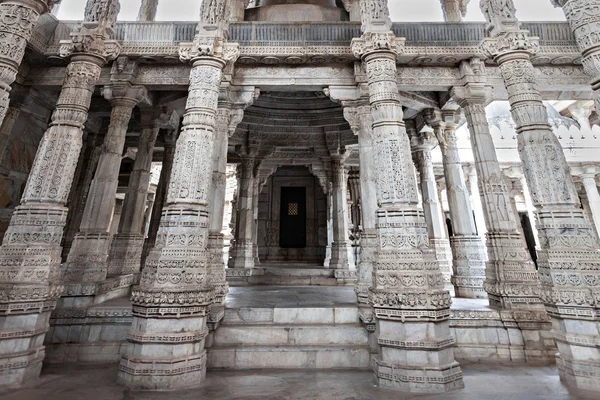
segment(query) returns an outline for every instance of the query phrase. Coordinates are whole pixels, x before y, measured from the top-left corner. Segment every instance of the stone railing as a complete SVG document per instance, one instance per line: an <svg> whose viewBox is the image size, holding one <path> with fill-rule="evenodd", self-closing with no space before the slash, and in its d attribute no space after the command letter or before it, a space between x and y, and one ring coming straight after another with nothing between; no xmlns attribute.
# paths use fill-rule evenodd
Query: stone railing
<svg viewBox="0 0 600 400"><path fill-rule="evenodd" d="M310 23L290 23L243 22L230 24L229 41L238 42L243 46L326 46L330 45L349 46L352 38L361 36L360 24L352 22ZM449 47L478 45L485 36L485 23L394 23L393 30L397 36L407 38L407 46L436 46ZM114 38L126 44L177 44L181 42L193 40L196 28L196 22L120 22L116 25ZM576 46L575 40L568 24L559 22L525 22L522 27L531 31L532 35L540 37L540 45L545 46ZM57 46L61 40L69 40L69 34L78 26L77 22L68 21L54 22L54 35L48 35L47 29L55 19L51 16L44 16L39 23L42 28L36 30L34 37L41 36L36 42L44 42L51 46Z"/></svg>

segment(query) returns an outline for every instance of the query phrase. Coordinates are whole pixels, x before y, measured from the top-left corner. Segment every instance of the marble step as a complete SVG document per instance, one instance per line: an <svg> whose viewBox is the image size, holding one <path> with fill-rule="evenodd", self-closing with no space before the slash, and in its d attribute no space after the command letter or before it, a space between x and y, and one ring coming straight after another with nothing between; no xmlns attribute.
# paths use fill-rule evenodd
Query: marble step
<svg viewBox="0 0 600 400"><path fill-rule="evenodd" d="M314 324L356 324L360 323L357 306L334 306L332 307L306 307L284 308L227 308L224 315L223 324L291 324L295 325Z"/></svg>
<svg viewBox="0 0 600 400"><path fill-rule="evenodd" d="M335 271L323 267L267 266L261 266L252 269L251 274L244 276L228 276L228 282L234 286L239 285L272 285L295 286L301 285L314 286L337 286L338 282L334 275Z"/></svg>
<svg viewBox="0 0 600 400"><path fill-rule="evenodd" d="M214 336L214 345L218 346L237 345L268 345L272 346L289 345L299 345L303 346L310 345L368 345L368 338L366 329L359 325L346 324L324 325L255 325L251 326L245 325L228 325L224 324L219 327Z"/></svg>
<svg viewBox="0 0 600 400"><path fill-rule="evenodd" d="M367 346L349 346L221 346L212 347L209 351L208 358L208 368L215 369L370 369L370 353Z"/></svg>

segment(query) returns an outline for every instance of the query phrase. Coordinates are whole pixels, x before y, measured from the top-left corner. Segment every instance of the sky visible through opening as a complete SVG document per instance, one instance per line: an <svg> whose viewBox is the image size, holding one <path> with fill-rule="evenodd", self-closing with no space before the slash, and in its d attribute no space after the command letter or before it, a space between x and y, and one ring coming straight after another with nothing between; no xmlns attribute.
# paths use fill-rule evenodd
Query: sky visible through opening
<svg viewBox="0 0 600 400"><path fill-rule="evenodd" d="M435 22L444 21L439 0L389 0L390 10L393 21L404 22ZM563 11L553 7L550 0L513 0L518 11L517 16L521 21L565 21ZM160 21L191 21L198 20L200 0L160 0L156 19ZM58 15L58 19L69 20L82 20L86 0L63 0ZM121 11L118 19L124 21L132 21L136 20L141 0L121 0ZM479 9L479 0L470 0L465 21L483 21L484 19Z"/></svg>

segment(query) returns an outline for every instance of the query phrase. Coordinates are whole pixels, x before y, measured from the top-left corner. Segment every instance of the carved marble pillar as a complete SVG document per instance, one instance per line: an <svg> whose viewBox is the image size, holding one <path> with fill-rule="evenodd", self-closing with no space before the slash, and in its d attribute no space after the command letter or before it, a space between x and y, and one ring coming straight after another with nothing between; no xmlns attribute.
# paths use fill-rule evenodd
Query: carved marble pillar
<svg viewBox="0 0 600 400"><path fill-rule="evenodd" d="M566 384L581 389L600 391L600 348L592 344L600 331L600 322L597 317L600 312L600 254L592 226L584 214L562 149L548 122L548 115L536 83L536 74L530 58L539 47L526 30L521 30L512 1L508 0L503 8L499 8L499 3L483 0L482 7L488 21L490 37L485 40L482 49L498 64L507 89L518 136L518 144L525 175L537 213L537 224L541 247L538 253L538 267L542 286L541 297L552 320L553 333L558 347L557 364L561 378Z"/></svg>
<svg viewBox="0 0 600 400"><path fill-rule="evenodd" d="M454 296L455 292L454 287L451 280L452 276L452 251L450 246L450 242L447 238L445 226L445 219L442 211L441 204L438 194L431 152L438 144L432 131L423 131L418 134L413 124L407 125L407 129L411 139L411 144L414 160L419 173L423 207L428 230L429 243L434 252L444 279L444 288Z"/></svg>
<svg viewBox="0 0 600 400"><path fill-rule="evenodd" d="M124 200L122 213L120 217L118 232L112 239L108 259L108 270L107 274L109 278L123 275L138 274L140 270L140 266L144 242L144 219L150 182L150 174L155 144L160 129L170 117L165 114L157 114L151 110L143 109L141 113L141 129L135 161L129 179L128 188Z"/></svg>
<svg viewBox="0 0 600 400"><path fill-rule="evenodd" d="M499 164L485 111L491 89L486 87L486 74L483 62L477 58L461 64L460 69L464 86L458 86L452 89L451 94L461 107L465 115L470 133L470 137L479 184L479 191L487 229L486 242L488 253L484 286L487 292L490 306L496 309L515 309L542 310L539 294L539 278L529 255L525 241L518 229L518 216L511 210L509 193Z"/></svg>
<svg viewBox="0 0 600 400"><path fill-rule="evenodd" d="M224 31L226 27L226 16L213 9L214 3L204 2L201 9L201 20L194 43L181 43L179 58L192 63L189 90L181 133L178 140L168 193L155 246L146 259L139 285L132 290L133 322L128 337L131 346L119 365L119 382L131 388L163 390L197 386L203 383L206 371L205 339L208 333L207 316L215 297L214 288L209 281L209 254L207 247L209 232L209 197L212 173L212 158L219 92L225 65L239 54L237 46L224 43ZM215 22L208 17L215 15L217 26L208 31L207 26Z"/></svg>
<svg viewBox="0 0 600 400"><path fill-rule="evenodd" d="M596 104L596 110L600 115L600 11L600 0L549 0L557 7L562 7L567 20L573 31L583 58L581 60L585 71L592 79L591 85L595 92Z"/></svg>
<svg viewBox="0 0 600 400"><path fill-rule="evenodd" d="M463 18L466 14L468 3L469 5L470 0L440 0L441 5L444 18L445 22L462 22Z"/></svg>
<svg viewBox="0 0 600 400"><path fill-rule="evenodd" d="M447 192L448 206L451 218L453 236L449 238L453 256L453 272L452 280L457 297L472 298L483 298L487 297L483 287L485 276L485 246L481 238L477 234L475 227L472 209L460 158L456 134L456 111L439 111L430 109L425 112L424 117L433 128L439 142L443 157L443 163Z"/></svg>
<svg viewBox="0 0 600 400"><path fill-rule="evenodd" d="M211 192L209 196L209 203L211 210L211 214L209 234L209 246L212 282L215 288L215 304L223 305L228 291L224 259L224 235L222 235L226 192L226 179L228 140L230 136L234 134L237 126L243 118L243 109L233 108L231 103L221 101L217 113L217 123L213 146Z"/></svg>
<svg viewBox="0 0 600 400"><path fill-rule="evenodd" d="M231 268L254 268L254 262L253 244L254 228L254 210L253 201L254 188L255 152L250 152L242 156L240 180L240 187L237 204L236 235L231 255L229 266Z"/></svg>
<svg viewBox="0 0 600 400"><path fill-rule="evenodd" d="M145 261L150 251L155 245L161 217L168 189L173 163L175 152L175 143L178 132L178 126L165 135L163 158L161 171L158 184L155 195L155 201L151 216L150 225L148 231L148 236L145 241L144 246L141 263L142 269L145 264Z"/></svg>
<svg viewBox="0 0 600 400"><path fill-rule="evenodd" d="M70 304L72 299L63 299L61 307L86 307L95 302L105 300L107 296L118 296L124 294L131 282L124 282L115 286L113 293L101 293L93 286L106 280L108 271L108 258L112 237L111 226L115 205L119 174L126 135L133 108L148 95L144 87L125 84L105 89L104 93L111 102L112 108L109 127L103 143L94 178L91 184L81 222L79 232L75 235L67 260L62 269L63 280L70 283L63 295L77 298L77 304ZM117 72L117 66L115 62L113 73ZM112 223L119 224L118 219Z"/></svg>
<svg viewBox="0 0 600 400"><path fill-rule="evenodd" d="M72 35L73 41L85 42L89 45L77 48L72 46L72 42L63 44L61 54L71 57L59 98L48 129L41 140L20 205L14 211L0 250L0 322L2 329L0 344L1 386L15 386L37 379L44 357L43 339L48 327L49 316L63 290L60 280L61 242L68 211L66 206L82 144L82 133L95 85L100 76L102 65L119 50L114 44L106 41L115 21L107 16L109 10L116 16L118 1L108 3L108 9L93 18L86 12L85 20L88 24ZM31 11L15 8L13 2L7 1L0 4L11 16L16 12L16 22L23 16L31 15Z"/></svg>
<svg viewBox="0 0 600 400"><path fill-rule="evenodd" d="M330 164L330 168L332 179L332 215L333 237L331 256L329 267L332 269L339 269L346 270L350 268L352 253L348 238L348 217L346 212L347 208L346 204L347 200L347 177L344 165L344 159L341 157L332 157ZM341 277L337 280L344 280Z"/></svg>
<svg viewBox="0 0 600 400"><path fill-rule="evenodd" d="M38 21L40 15L48 12L48 6L49 0L0 0L0 48L5 49L0 56L0 124L2 123L9 107L9 93L17 75L18 70L23 58L27 44L31 37L33 29Z"/></svg>
<svg viewBox="0 0 600 400"><path fill-rule="evenodd" d="M159 0L142 0L138 14L137 20L141 22L145 22L154 21L156 16Z"/></svg>
<svg viewBox="0 0 600 400"><path fill-rule="evenodd" d="M373 143L379 208L376 215L378 240L377 260L373 272L373 285L370 298L376 318L376 336L380 351L372 360L376 381L380 386L415 392L443 392L463 387L462 372L451 347L454 342L449 330L450 294L444 289L443 277L429 245L424 214L418 207L417 185L411 158L410 144L403 120L403 111L397 86L396 67L397 57L404 49L404 39L396 39L392 31L386 0L371 2L362 0L363 37L352 40L352 53L361 58L367 73L371 109L373 120Z"/></svg>

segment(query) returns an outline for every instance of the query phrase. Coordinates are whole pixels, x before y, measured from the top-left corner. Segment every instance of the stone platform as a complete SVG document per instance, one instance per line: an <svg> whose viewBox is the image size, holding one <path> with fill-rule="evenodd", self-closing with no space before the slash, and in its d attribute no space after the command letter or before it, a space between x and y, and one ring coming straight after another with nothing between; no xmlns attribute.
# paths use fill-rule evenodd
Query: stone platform
<svg viewBox="0 0 600 400"><path fill-rule="evenodd" d="M243 369L256 368L368 368L370 335L360 323L356 296L352 287L290 286L249 286L231 288L227 297L224 316L218 329L207 337L207 346L213 346L209 351L209 368ZM451 332L456 341L455 356L461 362L498 362L551 364L556 350L549 331L528 330L527 325L515 321L511 313L490 309L486 300L453 299L450 324ZM131 303L126 299L117 299L83 310L59 310L52 314L51 327L46 337L46 364L117 362L127 348L126 335L131 322Z"/></svg>
<svg viewBox="0 0 600 400"><path fill-rule="evenodd" d="M240 268L236 269L226 268L227 280L230 286L276 285L283 286L337 286L339 283L335 275L335 270L316 265L268 265L245 269Z"/></svg>
<svg viewBox="0 0 600 400"><path fill-rule="evenodd" d="M171 399L186 400L204 399L219 400L241 399L286 400L312 399L317 400L387 400L391 399L450 400L558 400L593 399L593 397L580 397L570 392L560 382L555 367L508 366L496 364L463 365L465 388L456 392L437 395L414 395L373 387L372 373L359 371L210 371L202 387L176 392L151 392L129 391L116 383L117 365L49 367L43 370L40 382L18 390L0 391L0 397L4 400L97 400L116 399L139 400L167 400Z"/></svg>

